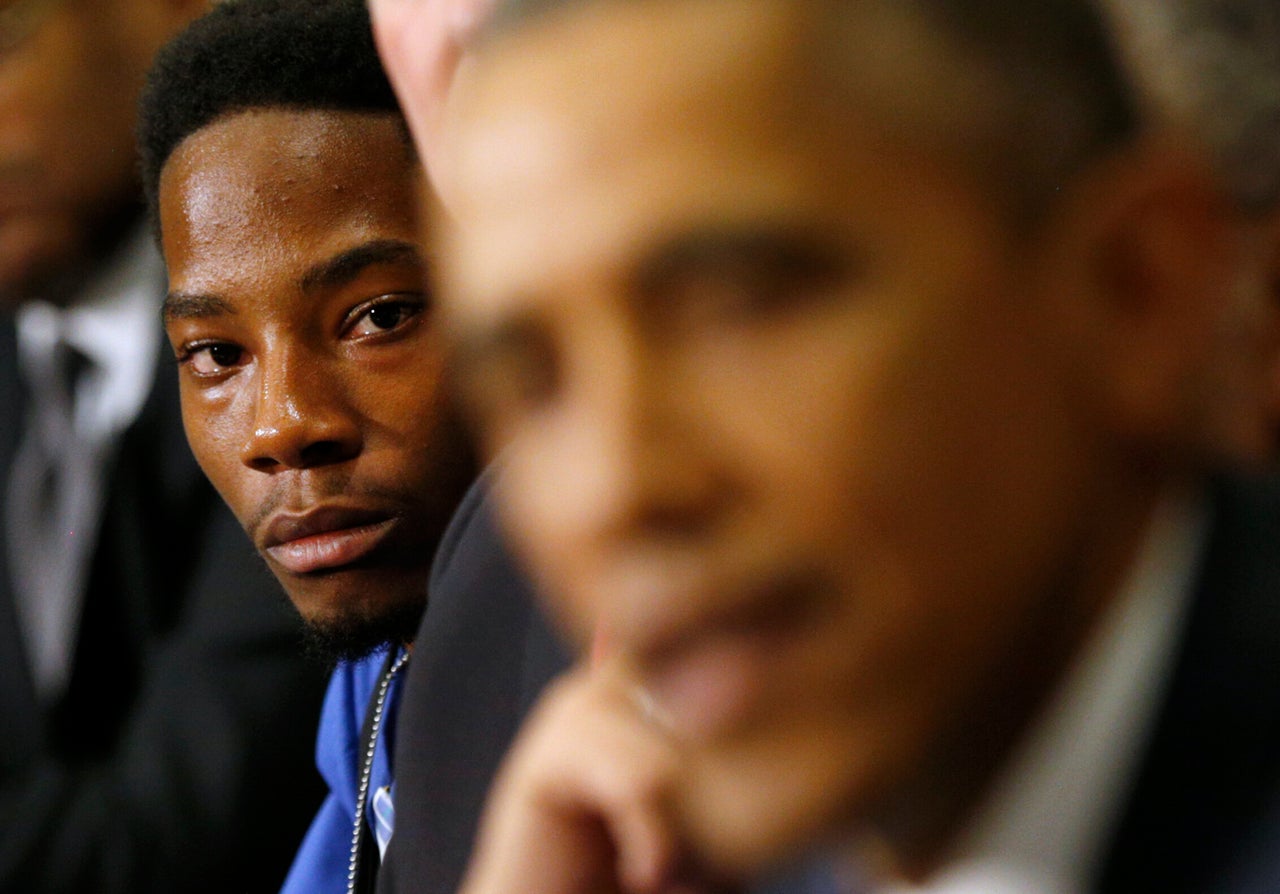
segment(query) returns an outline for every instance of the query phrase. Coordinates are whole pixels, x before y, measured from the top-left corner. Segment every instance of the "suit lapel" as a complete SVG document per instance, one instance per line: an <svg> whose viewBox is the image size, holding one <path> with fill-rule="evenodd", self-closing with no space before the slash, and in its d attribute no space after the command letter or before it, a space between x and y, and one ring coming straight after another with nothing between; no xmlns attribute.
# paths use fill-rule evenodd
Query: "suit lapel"
<svg viewBox="0 0 1280 894"><path fill-rule="evenodd" d="M548 680L569 665L568 654L535 608L533 593L495 529L483 480L467 495L442 539L433 567L429 602L404 684L397 723L396 762L396 826L379 879L379 891L456 891L466 866L485 795L495 772L528 709Z"/></svg>
<svg viewBox="0 0 1280 894"><path fill-rule="evenodd" d="M1238 846L1263 813L1267 793L1280 777L1280 489L1276 481L1221 484L1216 493L1212 534L1180 656L1150 747L1104 868L1100 892L1160 891L1164 894L1220 892L1222 876L1231 873Z"/></svg>
<svg viewBox="0 0 1280 894"><path fill-rule="evenodd" d="M113 741L115 724L128 713L122 700L135 693L149 641L176 622L182 601L173 597L181 572L191 560L191 545L215 498L191 454L183 433L175 372L158 357L155 381L138 419L126 431L112 457L99 535L91 565L75 664L67 694L55 712L54 722L60 731L92 752L101 743ZM86 730L93 730L91 740L86 740Z"/></svg>
<svg viewBox="0 0 1280 894"><path fill-rule="evenodd" d="M3 504L8 488L9 471L18 443L25 404L18 368L16 334L12 316L6 313L0 320L0 415L5 421L0 427L0 716L14 733L0 738L0 772L21 762L36 749L39 741L41 716L38 710L18 622L7 554L7 526L4 520Z"/></svg>

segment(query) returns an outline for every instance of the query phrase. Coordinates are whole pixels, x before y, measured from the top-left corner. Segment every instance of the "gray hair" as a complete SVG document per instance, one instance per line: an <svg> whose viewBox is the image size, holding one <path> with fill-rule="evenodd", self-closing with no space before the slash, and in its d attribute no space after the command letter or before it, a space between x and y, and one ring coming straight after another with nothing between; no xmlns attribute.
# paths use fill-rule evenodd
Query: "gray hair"
<svg viewBox="0 0 1280 894"><path fill-rule="evenodd" d="M1096 0L1113 23L1122 57L1144 118L1171 123L1198 138L1214 158L1219 173L1236 202L1247 212L1269 212L1280 203L1280 4L1273 0Z"/></svg>

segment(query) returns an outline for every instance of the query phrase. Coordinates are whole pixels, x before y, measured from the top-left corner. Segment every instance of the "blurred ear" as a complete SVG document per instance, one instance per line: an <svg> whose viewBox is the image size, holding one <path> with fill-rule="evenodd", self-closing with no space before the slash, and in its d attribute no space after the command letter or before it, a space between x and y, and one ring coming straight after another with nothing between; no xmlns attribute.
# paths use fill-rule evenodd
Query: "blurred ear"
<svg viewBox="0 0 1280 894"><path fill-rule="evenodd" d="M1238 217L1233 233L1239 250L1231 315L1226 318L1220 341L1221 356L1216 420L1220 437L1219 445L1237 457L1270 466L1280 455L1280 211L1275 211L1265 218Z"/></svg>
<svg viewBox="0 0 1280 894"><path fill-rule="evenodd" d="M1087 376L1108 430L1136 448L1177 454L1255 455L1259 451L1263 322L1259 317L1260 292L1257 265L1248 260L1243 231L1214 179L1208 159L1182 142L1143 137L1084 172L1050 223L1059 251L1053 268L1072 286L1061 294L1073 306L1064 308L1092 366Z"/></svg>
<svg viewBox="0 0 1280 894"><path fill-rule="evenodd" d="M1264 254L1264 284L1267 309L1267 323L1264 331L1265 359L1265 392L1262 404L1263 418L1262 424L1267 438L1267 459L1273 462L1280 457L1280 210L1274 210L1262 225L1261 242Z"/></svg>

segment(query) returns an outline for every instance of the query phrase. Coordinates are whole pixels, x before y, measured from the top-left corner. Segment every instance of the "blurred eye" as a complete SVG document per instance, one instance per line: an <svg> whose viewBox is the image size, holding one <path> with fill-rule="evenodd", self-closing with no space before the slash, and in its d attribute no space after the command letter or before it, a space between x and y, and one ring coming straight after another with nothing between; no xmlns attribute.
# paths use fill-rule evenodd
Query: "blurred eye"
<svg viewBox="0 0 1280 894"><path fill-rule="evenodd" d="M409 300L402 298L382 298L354 309L348 317L348 322L344 334L357 338L365 337L393 331L405 326L419 317L425 309L425 302L420 299Z"/></svg>
<svg viewBox="0 0 1280 894"><path fill-rule="evenodd" d="M805 231L769 230L703 234L672 244L641 271L638 282L641 293L659 301L674 323L749 323L773 318L833 296L857 274L863 264L841 247Z"/></svg>
<svg viewBox="0 0 1280 894"><path fill-rule="evenodd" d="M484 427L492 429L517 420L530 418L554 404L560 389L558 366L551 357L535 352L528 352L523 354L512 353L494 360L481 371L467 377L461 386L468 404Z"/></svg>
<svg viewBox="0 0 1280 894"><path fill-rule="evenodd" d="M533 322L521 321L479 331L458 341L452 358L454 380L464 404L480 428L498 440L497 433L511 430L520 424L553 409L561 398L564 386L561 359L549 335Z"/></svg>
<svg viewBox="0 0 1280 894"><path fill-rule="evenodd" d="M216 376L240 364L245 352L237 345L219 342L200 344L184 347L179 357L179 363L187 367L197 376Z"/></svg>

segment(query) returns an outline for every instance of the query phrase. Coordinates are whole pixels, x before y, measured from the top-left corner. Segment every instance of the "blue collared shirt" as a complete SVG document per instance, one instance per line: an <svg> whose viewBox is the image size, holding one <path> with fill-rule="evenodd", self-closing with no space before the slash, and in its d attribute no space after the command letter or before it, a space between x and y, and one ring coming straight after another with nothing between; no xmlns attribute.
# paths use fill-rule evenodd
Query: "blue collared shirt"
<svg viewBox="0 0 1280 894"><path fill-rule="evenodd" d="M316 766L330 788L295 857L280 894L341 894L345 893L360 771L360 739L368 707L378 684L387 653L383 648L358 661L340 664L332 674L323 705L317 737ZM395 725L402 672L389 685L367 798L370 802L379 788L390 787L394 796L391 752L395 738ZM374 831L372 804L366 803L365 817L372 835Z"/></svg>

